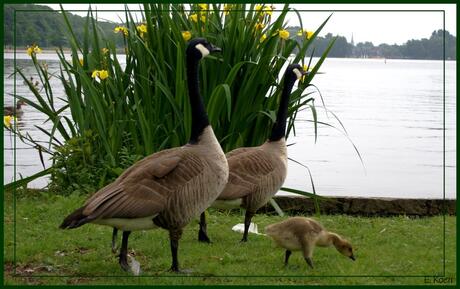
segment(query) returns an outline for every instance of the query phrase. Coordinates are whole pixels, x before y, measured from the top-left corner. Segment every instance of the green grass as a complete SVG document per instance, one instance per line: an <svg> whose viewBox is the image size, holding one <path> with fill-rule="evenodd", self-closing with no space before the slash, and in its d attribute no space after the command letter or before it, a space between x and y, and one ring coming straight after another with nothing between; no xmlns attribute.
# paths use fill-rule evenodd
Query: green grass
<svg viewBox="0 0 460 289"><path fill-rule="evenodd" d="M168 235L164 229L133 233L130 238L129 249L141 264L142 274L139 278L132 276L120 270L116 257L110 250L111 228L97 225L87 225L75 230L59 230L58 226L64 217L84 201L84 197L73 194L69 197L55 196L36 192L33 196L19 197L16 203L16 273L22 276L13 277L13 220L13 199L6 195L5 208L5 284L131 284L135 285L170 284L374 284L425 284L424 276L443 275L443 216L412 219L407 217L375 218L324 215L318 218L329 230L337 232L351 241L355 248L356 262L344 257L333 248L316 248L313 258L316 268L309 269L298 251L292 255L288 268L283 266L284 251L274 246L269 238L250 234L248 244L239 244L241 235L230 230L232 226L243 221L243 214L211 211L209 215L208 231L213 243L209 245L196 242L198 225L196 221L186 227L179 249L179 256L182 268L190 268L195 272L191 275L177 275L166 271L170 265L170 253ZM446 276L453 277L456 283L456 221L455 217L446 216ZM277 216L257 215L254 219L261 232L266 225L284 219ZM418 277L396 277L409 275Z"/></svg>

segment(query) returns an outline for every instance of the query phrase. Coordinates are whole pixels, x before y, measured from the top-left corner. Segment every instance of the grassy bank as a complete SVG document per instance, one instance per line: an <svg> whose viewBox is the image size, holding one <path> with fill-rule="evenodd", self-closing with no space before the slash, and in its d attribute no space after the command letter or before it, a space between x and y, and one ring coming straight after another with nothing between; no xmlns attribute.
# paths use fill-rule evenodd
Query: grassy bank
<svg viewBox="0 0 460 289"><path fill-rule="evenodd" d="M248 244L239 244L241 234L231 231L231 227L243 221L242 214L211 211L208 228L213 244L207 245L196 242L197 222L190 224L186 229L180 245L179 254L182 267L193 269L193 275L177 275L167 272L170 265L170 256L168 234L163 230L136 232L131 235L129 246L131 252L141 264L142 272L141 277L134 277L121 271L116 258L110 249L111 228L89 224L76 230L64 231L57 228L63 217L82 203L85 197L74 195L66 198L37 193L33 196L18 198L16 204L16 274L21 275L13 278L13 246L14 242L13 201L9 195L5 198L5 284L134 284L138 285L167 284L360 284L425 284L425 276L441 275L443 271L443 216L412 219L404 217L380 218L370 218L343 216L322 216L318 218L326 227L348 238L354 246L357 260L354 262L340 255L332 248L317 248L314 255L315 269L308 269L300 253L294 253L287 268L283 266L284 250L274 247L270 239L263 236L251 235ZM456 283L455 217L446 217L446 258L445 262L446 276L453 277ZM283 219L277 216L257 215L254 219L262 232L264 226ZM414 277L395 277L404 275Z"/></svg>

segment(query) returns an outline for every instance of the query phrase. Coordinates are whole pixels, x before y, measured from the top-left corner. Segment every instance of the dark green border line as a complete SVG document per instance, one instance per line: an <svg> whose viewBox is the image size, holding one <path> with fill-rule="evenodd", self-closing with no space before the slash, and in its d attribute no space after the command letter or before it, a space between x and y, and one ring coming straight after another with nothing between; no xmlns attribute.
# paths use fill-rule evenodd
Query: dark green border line
<svg viewBox="0 0 460 289"><path fill-rule="evenodd" d="M278 278L282 277L289 278L328 277L334 277L351 278L355 277L368 278L392 278L396 277L405 278L440 277L437 275L352 275L348 276L344 275L312 275L308 276L302 275L263 275L259 276L243 275L235 275L221 276L215 275L211 276L207 275L194 275L186 276L168 275L164 276L152 275L137 276L111 275L92 276L40 275L20 275L16 274L16 213L16 187L13 190L13 210L14 214L13 223L14 230L13 257L13 277L35 277L39 278L68 277L107 278L118 277L136 277L159 278L170 277L215 278ZM445 10L380 10L360 10L339 9L335 10L296 10L300 12L443 12L443 185L443 232L443 276L446 276L446 231L445 233L446 221L445 186L445 133L446 135L445 120ZM13 17L14 29L13 35L14 51L14 67L16 67L16 12L50 12L57 13L62 10L27 10L15 9ZM16 181L16 137L14 137L14 173L13 180ZM122 12L125 10L100 10L97 12ZM64 10L64 12L85 12L89 10ZM16 74L14 74L14 93L16 96ZM133 12L142 12L145 10L129 10ZM399 3L403 5L408 3ZM439 5L444 3L435 3ZM193 11L193 9L185 11ZM295 1L290 3L296 3ZM13 124L16 126L16 122ZM227 2L232 3L232 1Z"/></svg>

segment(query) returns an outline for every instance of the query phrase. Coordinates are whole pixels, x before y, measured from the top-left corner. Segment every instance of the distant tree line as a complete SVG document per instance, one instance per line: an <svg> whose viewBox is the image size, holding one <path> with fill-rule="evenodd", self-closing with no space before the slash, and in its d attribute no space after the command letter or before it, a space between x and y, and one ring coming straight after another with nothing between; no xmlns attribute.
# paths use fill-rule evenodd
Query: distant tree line
<svg viewBox="0 0 460 289"><path fill-rule="evenodd" d="M61 12L56 11L47 6L28 4L10 4L4 6L4 46L14 46L14 30L16 30L16 48L24 48L33 43L45 48L60 47L69 47L67 34L68 30ZM66 13L74 33L79 40L83 39L84 32L83 28L86 21L86 17ZM103 32L107 38L115 42L117 46L121 46L124 40L113 32L116 23L98 21L98 26ZM15 14L13 10L18 10ZM15 15L16 21L13 20Z"/></svg>
<svg viewBox="0 0 460 289"><path fill-rule="evenodd" d="M346 38L342 36L337 36L335 43L329 54L330 57L334 57L379 58L416 59L428 59L439 60L443 59L443 30L434 30L429 39L425 38L418 40L410 40L401 45L393 44L394 45L384 44L374 46L372 42L362 42L355 44L347 42ZM445 58L455 60L456 58L456 37L446 31L444 36L445 38ZM314 49L314 56L320 56L334 37L330 32L323 37L318 37L313 45ZM290 27L288 29L292 35L297 35L298 27ZM302 41L300 36L296 36L298 41Z"/></svg>
<svg viewBox="0 0 460 289"><path fill-rule="evenodd" d="M14 46L13 37L16 28L16 48L24 48L36 42L40 47L48 48L55 47L69 47L67 29L61 12L57 12L48 6L28 4L10 4L4 6L4 46ZM375 47L372 42L349 43L344 36L339 36L329 54L330 57L386 58L429 59L443 59L443 30L434 31L429 39L410 40L402 45L381 44ZM123 46L123 38L115 34L113 30L117 23L99 21L98 26L109 40L113 40L118 47ZM79 40L83 39L85 18L80 16L67 13L70 22L74 33ZM335 36L329 33L323 37L318 37L315 41L310 53L314 52L314 56L320 56ZM446 59L456 59L456 37L446 31L445 36ZM290 35L297 37L297 41L301 41L301 36L296 36L300 27L289 27ZM14 9L23 10L16 12L16 27L14 23Z"/></svg>

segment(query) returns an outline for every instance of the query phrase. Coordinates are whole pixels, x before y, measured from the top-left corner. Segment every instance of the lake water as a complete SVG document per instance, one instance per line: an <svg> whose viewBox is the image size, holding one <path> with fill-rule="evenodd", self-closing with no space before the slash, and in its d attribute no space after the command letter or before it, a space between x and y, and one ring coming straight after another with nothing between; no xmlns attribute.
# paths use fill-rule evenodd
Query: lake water
<svg viewBox="0 0 460 289"><path fill-rule="evenodd" d="M443 173L445 172L445 198L456 198L456 63L451 61L445 62L445 103L443 99L443 61L395 60L369 59L338 59L328 58L320 69L323 74L317 75L313 82L320 90L327 108L336 114L344 125L349 137L359 151L363 159L362 164L350 140L339 130L319 124L317 140L315 144L311 112L305 110L299 114L296 131L297 135L289 138L287 143L294 143L288 149L288 156L310 167L313 176L317 194L331 196L392 197L413 198L443 198ZM37 152L16 139L16 173L24 177L40 171L42 167ZM23 117L18 122L22 131L47 142L46 138L34 125L40 125L51 130L52 125L44 122L44 117L30 106L23 106ZM307 170L291 161L285 186L312 191ZM14 78L9 76L13 71L13 54L4 53L4 106L13 105L13 98L10 94L14 89ZM14 170L13 137L4 130L4 183L11 182ZM330 113L326 114L318 94L315 96L319 120L342 128ZM32 61L24 54L17 54L17 65L23 68L26 74L33 76ZM58 71L58 63L55 54L39 54L38 59L47 61L50 71ZM16 86L17 94L31 95L18 76ZM32 182L31 187L42 187L46 185L47 178ZM52 79L55 93L59 92L60 80ZM443 127L443 115L445 111L445 131ZM443 154L445 150L445 166L443 166Z"/></svg>

